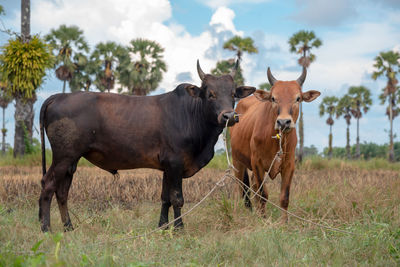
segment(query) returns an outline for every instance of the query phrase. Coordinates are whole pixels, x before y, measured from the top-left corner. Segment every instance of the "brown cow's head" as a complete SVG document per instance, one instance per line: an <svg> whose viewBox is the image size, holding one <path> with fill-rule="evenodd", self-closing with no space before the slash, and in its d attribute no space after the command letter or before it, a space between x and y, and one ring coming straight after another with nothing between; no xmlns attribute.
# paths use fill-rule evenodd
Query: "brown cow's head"
<svg viewBox="0 0 400 267"><path fill-rule="evenodd" d="M254 94L257 99L261 101L268 101L272 102L272 106L276 113L275 129L287 132L294 128L299 114L299 104L301 101L310 102L317 98L320 94L320 92L313 90L302 93L302 85L306 77L306 68L303 68L303 71L300 77L295 81L280 81L275 79L272 74L269 67L268 68L267 74L269 82L272 86L270 92L261 90L257 90Z"/></svg>
<svg viewBox="0 0 400 267"><path fill-rule="evenodd" d="M198 60L197 63L197 69L199 76L202 81L202 84L200 88L193 85L187 86L186 89L192 97L200 97L205 105L207 120L212 122L221 126L225 126L228 120L228 126L231 126L239 120L237 115L234 111L235 98L243 98L253 93L257 88L246 86L235 87L234 78L238 65L237 61L235 67L230 74L218 77L210 74L205 74L202 70Z"/></svg>

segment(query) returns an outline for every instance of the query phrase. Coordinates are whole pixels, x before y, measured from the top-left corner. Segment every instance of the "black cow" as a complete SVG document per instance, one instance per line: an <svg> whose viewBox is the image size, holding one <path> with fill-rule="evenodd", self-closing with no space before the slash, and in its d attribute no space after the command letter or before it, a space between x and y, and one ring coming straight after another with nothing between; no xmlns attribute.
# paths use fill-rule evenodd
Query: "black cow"
<svg viewBox="0 0 400 267"><path fill-rule="evenodd" d="M52 196L56 194L62 221L66 230L73 230L68 212L67 203L68 193L79 158L84 157L95 165L114 174L120 169L151 168L163 171L162 204L159 226L168 223L169 206L173 206L175 218L179 217L184 203L182 191L182 178L191 177L209 162L214 154L214 146L226 123L233 125L237 120L233 108L235 98L243 98L254 92L256 88L244 86L236 87L233 79L237 66L231 74L218 77L204 73L197 61L197 70L202 82L201 87L185 83L180 85L173 91L155 96L131 96L106 93L80 92L68 94L59 94L49 97L42 106L40 113L40 126L42 146L43 176L41 181L42 189L39 201L39 216L42 231L48 231L50 226L50 208ZM52 148L53 160L47 174L45 163L44 127ZM177 227L184 226L180 218L173 224Z"/></svg>

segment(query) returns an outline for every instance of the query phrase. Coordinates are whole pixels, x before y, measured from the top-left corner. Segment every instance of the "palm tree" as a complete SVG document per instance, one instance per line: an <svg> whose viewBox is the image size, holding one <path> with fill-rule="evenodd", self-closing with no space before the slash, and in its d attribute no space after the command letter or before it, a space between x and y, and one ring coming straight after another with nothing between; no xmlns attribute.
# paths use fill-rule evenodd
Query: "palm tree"
<svg viewBox="0 0 400 267"><path fill-rule="evenodd" d="M358 159L360 158L360 154L359 131L359 121L362 116L363 113L367 113L372 103L370 91L369 89L363 86L353 86L349 88L348 94L352 99L352 109L351 111L354 118L356 118L357 122L357 127L356 150L356 158Z"/></svg>
<svg viewBox="0 0 400 267"><path fill-rule="evenodd" d="M33 104L36 100L35 90L42 84L47 69L51 68L54 63L50 48L46 43L37 36L30 37L30 0L21 0L21 37L12 38L3 46L0 55L0 71L2 74L2 81L8 83L7 94L11 95L15 100L15 112L14 116L15 120L14 153L14 157L24 155L26 146L26 143L31 143L32 139L32 130L34 114Z"/></svg>
<svg viewBox="0 0 400 267"><path fill-rule="evenodd" d="M119 57L120 63L117 69L119 76L119 80L122 85L128 88L128 94L141 95L146 95L157 88L163 77L163 72L167 71L166 63L163 59L163 55L164 49L157 42L139 38L131 41L129 46L124 50L120 50Z"/></svg>
<svg viewBox="0 0 400 267"><path fill-rule="evenodd" d="M239 36L235 36L230 39L224 43L223 48L235 52L237 59L240 63L243 53L246 52L250 54L254 53L258 53L258 49L254 45L253 39L249 37L243 38ZM220 76L221 75L228 74L235 67L236 61L233 57L232 59L218 61L215 69L211 69L211 74ZM234 79L237 85L244 85L244 79L241 68L239 63Z"/></svg>
<svg viewBox="0 0 400 267"><path fill-rule="evenodd" d="M75 67L75 65L72 59L73 59L76 53L88 52L89 50L88 45L83 36L83 31L76 26L70 26L62 25L57 29L52 29L49 34L45 36L46 41L50 43L52 46L55 57L56 55L55 69L56 77L63 82L63 88L62 92L65 93L66 86L66 82L71 81Z"/></svg>
<svg viewBox="0 0 400 267"><path fill-rule="evenodd" d="M3 82L0 82L0 106L2 109L2 130L1 128L2 136L2 155L5 155L6 147L5 139L7 131L7 130L5 127L5 111L8 105L12 100L12 98L8 95L6 91L7 87L7 83Z"/></svg>
<svg viewBox="0 0 400 267"><path fill-rule="evenodd" d="M333 139L332 132L332 126L334 123L334 121L332 117L336 114L337 106L337 104L339 100L337 97L333 96L326 96L328 97L324 97L320 105L320 115L321 117L325 115L326 113L329 116L326 122L329 126L330 127L329 136L329 143L328 154L329 160L332 156L332 143Z"/></svg>
<svg viewBox="0 0 400 267"><path fill-rule="evenodd" d="M396 116L400 110L397 106L400 99L399 87L397 85L398 81L396 78L396 73L399 73L400 69L400 53L392 51L382 52L375 58L375 62L374 66L377 70L372 74L372 78L375 80L379 77L385 75L387 79L387 84L385 88L383 88L383 92L380 97L382 101L381 104L384 104L387 100L389 105L387 110L387 114L389 118L390 123L389 144L389 161L394 162L395 158L394 154L393 133L393 120Z"/></svg>
<svg viewBox="0 0 400 267"><path fill-rule="evenodd" d="M243 38L239 36L235 36L230 39L224 43L223 48L228 50L235 51L238 60L241 61L242 53L246 52L250 54L254 53L258 53L257 49L254 45L254 41L249 37Z"/></svg>
<svg viewBox="0 0 400 267"><path fill-rule="evenodd" d="M347 158L349 159L351 158L350 143L350 133L349 126L350 128L352 110L353 104L352 98L348 95L344 95L339 101L337 106L336 113L337 118L343 115L343 116L346 121L347 128L346 129L346 148Z"/></svg>
<svg viewBox="0 0 400 267"><path fill-rule="evenodd" d="M322 41L317 37L313 31L308 31L302 30L292 35L288 42L290 46L290 52L300 54L301 56L298 61L299 65L308 68L310 64L315 60L316 56L311 53L311 49L320 47L322 45ZM300 115L299 118L299 147L300 145L299 151L298 158L301 163L303 157L304 139L304 124L302 108L302 104L300 101L299 110Z"/></svg>
<svg viewBox="0 0 400 267"><path fill-rule="evenodd" d="M71 80L69 81L69 85L71 92L80 91L80 90L89 91L92 84L94 80L94 76L98 68L97 69L96 63L88 58L85 54L81 53L77 53L73 58L74 62L74 71Z"/></svg>
<svg viewBox="0 0 400 267"><path fill-rule="evenodd" d="M101 43L97 44L91 56L92 64L88 66L96 69L95 72L96 77L94 83L99 90L103 92L107 90L109 92L114 88L115 78L115 73L116 65L120 62L118 57L121 52L122 47L121 47L114 42L109 42L105 43Z"/></svg>

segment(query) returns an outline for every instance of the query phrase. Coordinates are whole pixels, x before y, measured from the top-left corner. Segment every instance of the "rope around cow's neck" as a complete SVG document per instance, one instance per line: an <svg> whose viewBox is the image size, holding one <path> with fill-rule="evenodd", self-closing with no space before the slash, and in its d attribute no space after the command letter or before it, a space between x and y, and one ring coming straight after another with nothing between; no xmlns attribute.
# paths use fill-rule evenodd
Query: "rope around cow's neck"
<svg viewBox="0 0 400 267"><path fill-rule="evenodd" d="M279 143L279 149L275 155L267 172L264 176L263 180L256 192L250 199L252 199L257 195L258 195L266 181L267 180L271 170L277 158L281 156L283 154L282 145L282 138L283 140L282 130L279 130L279 133L274 136L271 137L274 139L278 139ZM246 195L248 192L249 191L246 191ZM287 128L285 127L283 131Z"/></svg>

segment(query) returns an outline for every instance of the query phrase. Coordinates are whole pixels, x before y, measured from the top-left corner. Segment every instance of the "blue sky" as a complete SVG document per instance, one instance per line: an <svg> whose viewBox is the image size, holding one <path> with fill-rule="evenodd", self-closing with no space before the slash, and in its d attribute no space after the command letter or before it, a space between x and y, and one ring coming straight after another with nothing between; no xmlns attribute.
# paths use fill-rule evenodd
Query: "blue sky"
<svg viewBox="0 0 400 267"><path fill-rule="evenodd" d="M31 4L31 23L32 33L46 34L51 29L63 24L79 26L84 31L86 38L92 47L98 42L111 40L125 45L133 38L141 37L156 40L165 48L165 59L169 68L156 93L160 93L172 90L181 82L200 83L195 66L196 59L200 59L203 69L207 72L214 66L217 60L233 57L233 53L222 49L223 42L235 35L252 37L259 50L258 54L244 56L242 64L247 85L257 86L267 81L266 70L269 65L275 77L284 80L292 80L297 78L302 70L297 64L297 55L290 53L287 41L291 35L301 29L312 30L322 39L323 45L314 51L317 57L316 62L310 66L308 76L304 85L304 91L312 89L321 91L322 96L315 101L304 105L305 121L305 146L315 145L320 150L328 144L328 128L325 122L327 118L320 118L318 107L323 96L331 95L342 96L351 85L363 85L371 89L374 103L371 109L360 121L360 142L374 142L382 144L387 142L388 136L385 132L389 127L388 118L384 115L386 107L379 104L378 96L385 84L385 79L374 81L370 78L373 71L373 59L381 51L400 50L400 1L396 0L338 0L334 1L322 0L294 0L290 1L272 0L154 0L150 1L134 0L33 0ZM51 72L38 92L38 100L35 106L35 125L38 126L38 112L43 101L50 95L61 91L62 84ZM5 8L6 15L1 18L6 27L18 32L20 16L20 1L12 0L0 1ZM345 146L345 124L343 119L337 119L333 128L334 136L333 145L338 146ZM13 144L14 126L14 108L11 104L6 113L8 133L7 142ZM400 122L398 118L394 122L395 134L400 135ZM355 142L355 120L351 126L351 144ZM5 34L0 32L0 44L4 44L9 37Z"/></svg>

